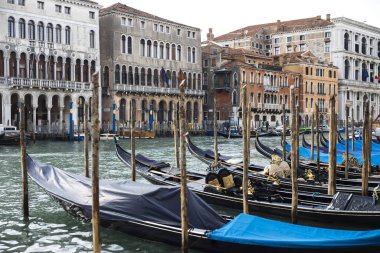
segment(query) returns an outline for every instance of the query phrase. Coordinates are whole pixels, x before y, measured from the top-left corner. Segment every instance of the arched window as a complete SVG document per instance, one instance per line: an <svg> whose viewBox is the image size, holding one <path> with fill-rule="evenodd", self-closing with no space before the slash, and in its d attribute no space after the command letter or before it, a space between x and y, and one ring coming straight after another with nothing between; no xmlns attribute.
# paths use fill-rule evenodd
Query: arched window
<svg viewBox="0 0 380 253"><path fill-rule="evenodd" d="M190 62L191 62L191 49L189 46L187 49L187 61Z"/></svg>
<svg viewBox="0 0 380 253"><path fill-rule="evenodd" d="M147 43L147 57L152 57L152 44L151 40L148 40Z"/></svg>
<svg viewBox="0 0 380 253"><path fill-rule="evenodd" d="M121 41L122 49L122 53L126 53L126 36L124 35L122 35Z"/></svg>
<svg viewBox="0 0 380 253"><path fill-rule="evenodd" d="M177 52L176 59L177 61L181 61L181 47L179 44L177 47Z"/></svg>
<svg viewBox="0 0 380 253"><path fill-rule="evenodd" d="M345 70L344 74L345 73L344 77L346 78L344 79L349 79L350 69L349 59L348 61L346 58L345 63Z"/></svg>
<svg viewBox="0 0 380 253"><path fill-rule="evenodd" d="M132 37L129 36L128 39L128 54L132 54Z"/></svg>
<svg viewBox="0 0 380 253"><path fill-rule="evenodd" d="M158 45L157 41L154 41L153 44L153 58L157 58L158 56Z"/></svg>
<svg viewBox="0 0 380 253"><path fill-rule="evenodd" d="M367 45L366 38L363 37L362 40L362 51L361 49L362 53L363 54L367 54Z"/></svg>
<svg viewBox="0 0 380 253"><path fill-rule="evenodd" d="M39 22L37 27L38 35L38 40L40 41L44 41L44 24L41 22Z"/></svg>
<svg viewBox="0 0 380 253"><path fill-rule="evenodd" d="M35 25L34 21L30 20L28 23L28 32L29 40L35 40Z"/></svg>
<svg viewBox="0 0 380 253"><path fill-rule="evenodd" d="M237 87L238 83L238 77L237 73L234 73L233 77L234 77L233 81L234 85L234 87Z"/></svg>
<svg viewBox="0 0 380 253"><path fill-rule="evenodd" d="M172 88L176 88L177 84L177 76L176 71L173 71L172 74Z"/></svg>
<svg viewBox="0 0 380 253"><path fill-rule="evenodd" d="M122 67L122 84L127 84L127 72L126 67L124 64Z"/></svg>
<svg viewBox="0 0 380 253"><path fill-rule="evenodd" d="M176 48L175 44L172 44L171 49L171 55L172 53L171 58L172 60L176 60ZM380 46L380 41L379 43L379 48Z"/></svg>
<svg viewBox="0 0 380 253"><path fill-rule="evenodd" d="M128 72L128 83L129 85L133 85L133 68L130 66L129 65Z"/></svg>
<svg viewBox="0 0 380 253"><path fill-rule="evenodd" d="M115 67L115 82L116 84L120 84L120 65L117 64Z"/></svg>
<svg viewBox="0 0 380 253"><path fill-rule="evenodd" d="M195 53L195 48L192 48L192 63L195 63L196 62Z"/></svg>
<svg viewBox="0 0 380 253"><path fill-rule="evenodd" d="M232 105L235 106L237 105L237 93L235 89L232 93Z"/></svg>
<svg viewBox="0 0 380 253"><path fill-rule="evenodd" d="M65 43L66 45L70 45L71 43L71 28L68 26L66 26L65 31Z"/></svg>
<svg viewBox="0 0 380 253"><path fill-rule="evenodd" d="M90 48L95 48L95 32L92 30L91 29L89 36L89 40Z"/></svg>
<svg viewBox="0 0 380 253"><path fill-rule="evenodd" d="M350 40L349 35L348 33L345 33L344 38L344 48L345 50L349 50L349 44Z"/></svg>
<svg viewBox="0 0 380 253"><path fill-rule="evenodd" d="M56 31L56 43L61 44L61 38L62 30L61 25L57 25L55 29Z"/></svg>
<svg viewBox="0 0 380 253"><path fill-rule="evenodd" d="M145 80L146 80L145 68L142 68L141 71L141 85L145 85L146 84Z"/></svg>
<svg viewBox="0 0 380 253"><path fill-rule="evenodd" d="M26 35L25 19L24 21L24 19L20 19L19 22L19 37L23 39L25 39Z"/></svg>
<svg viewBox="0 0 380 253"><path fill-rule="evenodd" d="M164 58L164 43L162 42L160 42L159 47L159 58L162 59Z"/></svg>
<svg viewBox="0 0 380 253"><path fill-rule="evenodd" d="M138 67L135 67L135 71L134 78L135 78L134 83L135 85L139 85L139 71Z"/></svg>
<svg viewBox="0 0 380 253"><path fill-rule="evenodd" d="M8 37L15 37L15 19L13 17L9 17L8 20Z"/></svg>
<svg viewBox="0 0 380 253"><path fill-rule="evenodd" d="M103 75L104 81L103 87L106 87L107 89L106 91L108 94L109 90L108 91L109 83L109 67L107 66L105 66Z"/></svg>
<svg viewBox="0 0 380 253"><path fill-rule="evenodd" d="M201 90L202 89L201 80L201 74L198 74L198 89Z"/></svg>
<svg viewBox="0 0 380 253"><path fill-rule="evenodd" d="M362 65L362 81L367 81L367 80L369 76L367 68L367 66L364 62Z"/></svg>
<svg viewBox="0 0 380 253"><path fill-rule="evenodd" d="M153 82L154 86L156 86L157 87L159 82L158 71L156 68L154 71L153 78Z"/></svg>
<svg viewBox="0 0 380 253"><path fill-rule="evenodd" d="M165 50L165 59L169 60L170 58L170 44L168 43L166 43Z"/></svg>
<svg viewBox="0 0 380 253"><path fill-rule="evenodd" d="M147 85L150 86L152 85L152 72L150 68L148 68L147 75Z"/></svg>
<svg viewBox="0 0 380 253"><path fill-rule="evenodd" d="M193 75L193 90L196 90L196 84L197 78L195 72Z"/></svg>
<svg viewBox="0 0 380 253"><path fill-rule="evenodd" d="M145 41L146 40L142 39L140 41L140 56L145 56Z"/></svg>
<svg viewBox="0 0 380 253"><path fill-rule="evenodd" d="M53 25L50 23L48 23L47 28L47 41L49 42L53 42Z"/></svg>

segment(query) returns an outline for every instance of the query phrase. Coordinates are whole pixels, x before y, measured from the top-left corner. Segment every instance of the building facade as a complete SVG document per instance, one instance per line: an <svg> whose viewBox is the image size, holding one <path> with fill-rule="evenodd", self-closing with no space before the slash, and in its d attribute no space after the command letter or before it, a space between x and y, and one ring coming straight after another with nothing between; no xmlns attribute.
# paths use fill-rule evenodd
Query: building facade
<svg viewBox="0 0 380 253"><path fill-rule="evenodd" d="M173 121L178 102L180 70L183 74L181 78L186 79L186 113L187 121L191 127L201 127L203 122L202 101L204 93L202 89L201 54L201 38L200 29L170 21L119 3L100 10L100 28L102 35L100 42L101 47L102 83L102 104L104 120L103 124L110 125L114 113L120 124L129 123L131 107L136 115L137 127L146 127L151 124L165 126Z"/></svg>
<svg viewBox="0 0 380 253"><path fill-rule="evenodd" d="M4 25L0 26L0 124L9 124L18 125L19 118L18 113L19 102L23 101L26 107L27 129L46 132L61 131L69 127L70 109L72 103L73 121L76 126L83 121L83 104L89 101L92 94L90 84L91 74L98 70L100 65L99 46L99 34L98 15L100 7L97 3L86 0L57 1L53 0L28 0L22 1L8 0L1 3L0 10L0 19Z"/></svg>

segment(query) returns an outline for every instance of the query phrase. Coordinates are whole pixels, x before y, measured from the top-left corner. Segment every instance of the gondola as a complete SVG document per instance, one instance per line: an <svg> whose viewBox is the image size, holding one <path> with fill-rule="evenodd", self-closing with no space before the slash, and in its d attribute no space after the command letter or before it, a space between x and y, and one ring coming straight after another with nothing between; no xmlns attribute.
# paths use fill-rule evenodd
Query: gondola
<svg viewBox="0 0 380 253"><path fill-rule="evenodd" d="M360 231L354 231L327 229L295 225L266 219L242 213L233 219L220 216L196 195L187 189L188 214L188 225L189 247L207 252L223 253L232 252L265 252L269 253L290 252L294 253L307 252L356 252L365 250L367 252L378 252L380 245L380 230ZM123 180L116 181L106 180L100 180L100 196L99 215L101 225L119 230L143 238L177 245L181 244L181 227L180 188L149 185ZM63 171L52 166L34 160L28 156L27 161L28 175L54 199L60 203L68 213L86 222L91 220L92 199L91 179Z"/></svg>
<svg viewBox="0 0 380 253"><path fill-rule="evenodd" d="M242 138L242 135L238 133L228 132L221 131L217 131L217 135L220 136L230 139L231 138Z"/></svg>
<svg viewBox="0 0 380 253"><path fill-rule="evenodd" d="M4 133L0 134L0 145L19 145L20 143L20 135L18 134L7 134Z"/></svg>
<svg viewBox="0 0 380 253"><path fill-rule="evenodd" d="M352 195L353 194L338 193L334 196L322 195L318 196L311 193L305 193L299 192L299 206L297 215L300 220L317 220L318 222L331 224L332 221L335 226L347 226L350 222L354 227L358 224L364 225L369 217L380 220L380 204L372 206L372 198ZM241 209L242 205L242 195L239 183L237 183L231 188L218 191L216 186L209 183L216 178L221 182L225 182L223 178L231 176L226 169L221 169L217 173L211 172L206 175L202 175L197 173L191 173L187 174L188 181L186 186L208 203ZM289 217L291 206L291 192L267 188L256 188L256 184L253 180L254 192L250 197L249 204L250 210L256 213L267 214ZM170 185L178 185L180 182L180 170L158 162L145 157L140 154L136 158L136 172L149 181L155 184ZM357 211L361 208L357 206L351 208L354 210L344 210L342 204L348 196L355 199L349 200L351 204L357 201L362 201L362 206L368 205L370 211ZM117 155L122 162L129 166L131 162L131 155L116 143L116 151ZM373 220L368 220L368 226L372 227ZM234 177L235 182L241 182L241 179ZM221 187L226 187L226 185L221 183Z"/></svg>
<svg viewBox="0 0 380 253"><path fill-rule="evenodd" d="M299 182L298 187L300 191L312 192L327 193L327 171L321 168L320 177L320 182L315 181L311 182ZM187 134L186 138L187 146L191 154L200 160L209 165L213 164L214 158L214 152L210 150L204 150L194 145L191 141L189 136ZM338 176L337 181L337 191L356 194L361 194L361 180L353 178L349 179L339 178ZM237 163L235 159L221 155L219 155L219 161L222 166L227 169L233 174L242 175L242 163ZM267 177L260 173L257 173L263 170L262 166L251 164L249 167L249 177L255 180L267 181ZM369 181L369 194L372 195L373 189L380 184L379 179L374 179ZM282 179L280 182L281 187L285 189L291 189L291 181L288 179Z"/></svg>

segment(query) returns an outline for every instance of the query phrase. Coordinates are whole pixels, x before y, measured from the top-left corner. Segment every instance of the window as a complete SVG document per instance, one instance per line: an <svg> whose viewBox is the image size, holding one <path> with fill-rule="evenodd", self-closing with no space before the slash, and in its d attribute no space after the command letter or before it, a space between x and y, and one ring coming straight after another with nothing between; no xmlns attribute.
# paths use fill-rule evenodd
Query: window
<svg viewBox="0 0 380 253"><path fill-rule="evenodd" d="M71 43L71 30L69 26L66 26L65 31L65 43L66 45L70 45Z"/></svg>
<svg viewBox="0 0 380 253"><path fill-rule="evenodd" d="M325 32L325 38L330 38L331 36L331 32Z"/></svg>
<svg viewBox="0 0 380 253"><path fill-rule="evenodd" d="M128 49L127 47L128 51L128 54L132 54L132 37L128 37L127 41L128 43Z"/></svg>
<svg viewBox="0 0 380 253"><path fill-rule="evenodd" d="M325 52L330 52L330 42L326 42L325 45Z"/></svg>
<svg viewBox="0 0 380 253"><path fill-rule="evenodd" d="M192 32L192 39L193 37L195 40L196 35L195 37L196 33L194 32Z"/></svg>
<svg viewBox="0 0 380 253"><path fill-rule="evenodd" d="M37 5L38 9L44 9L44 2L40 1L37 1Z"/></svg>
<svg viewBox="0 0 380 253"><path fill-rule="evenodd" d="M290 36L288 37L287 38L287 42L291 42L292 41L292 37Z"/></svg>
<svg viewBox="0 0 380 253"><path fill-rule="evenodd" d="M91 19L95 19L95 12L91 11L89 11L89 18Z"/></svg>
<svg viewBox="0 0 380 253"><path fill-rule="evenodd" d="M140 29L145 29L145 21L140 21Z"/></svg>
<svg viewBox="0 0 380 253"><path fill-rule="evenodd" d="M287 46L287 52L291 52L292 50L292 46Z"/></svg>
<svg viewBox="0 0 380 253"><path fill-rule="evenodd" d="M7 0L7 3L12 4L14 4L14 0Z"/></svg>
<svg viewBox="0 0 380 253"><path fill-rule="evenodd" d="M18 5L25 6L25 0L18 0Z"/></svg>
<svg viewBox="0 0 380 253"><path fill-rule="evenodd" d="M57 13L61 13L62 11L62 6L60 5L55 5L55 10Z"/></svg>
<svg viewBox="0 0 380 253"><path fill-rule="evenodd" d="M305 74L308 75L309 75L309 68L307 66L305 69Z"/></svg>
<svg viewBox="0 0 380 253"><path fill-rule="evenodd" d="M188 62L191 62L191 49L189 46L187 52L188 58Z"/></svg>
<svg viewBox="0 0 380 253"><path fill-rule="evenodd" d="M151 40L148 40L147 43L147 57L152 57L152 44Z"/></svg>
<svg viewBox="0 0 380 253"><path fill-rule="evenodd" d="M140 56L145 56L145 41L146 40L142 39L140 41Z"/></svg>
<svg viewBox="0 0 380 253"><path fill-rule="evenodd" d="M125 17L121 17L121 23L122 25L126 25L126 18Z"/></svg>
<svg viewBox="0 0 380 253"><path fill-rule="evenodd" d="M56 43L61 44L61 35L62 29L60 25L57 25L55 29L56 31Z"/></svg>
<svg viewBox="0 0 380 253"><path fill-rule="evenodd" d="M89 37L90 41L90 48L95 48L95 32L92 30L91 29Z"/></svg>
<svg viewBox="0 0 380 253"><path fill-rule="evenodd" d="M13 17L9 17L8 20L8 36L11 37L15 37L15 19Z"/></svg>
<svg viewBox="0 0 380 253"><path fill-rule="evenodd" d="M308 108L308 98L306 98L305 101L305 108Z"/></svg>
<svg viewBox="0 0 380 253"><path fill-rule="evenodd" d="M50 22L47 26L47 41L49 42L53 42L53 26Z"/></svg>
<svg viewBox="0 0 380 253"><path fill-rule="evenodd" d="M133 19L132 18L128 18L127 22L128 21L127 25L128 23L128 26L133 26Z"/></svg>
<svg viewBox="0 0 380 253"><path fill-rule="evenodd" d="M19 37L23 39L25 39L26 35L25 21L24 19L20 19L19 22Z"/></svg>
<svg viewBox="0 0 380 253"><path fill-rule="evenodd" d="M191 35L191 31L187 31L187 36L189 39Z"/></svg>
<svg viewBox="0 0 380 253"><path fill-rule="evenodd" d="M160 32L164 32L164 26L162 25L160 25Z"/></svg>
<svg viewBox="0 0 380 253"><path fill-rule="evenodd" d="M35 40L35 25L33 21L29 21L28 24L28 32L29 40Z"/></svg>
<svg viewBox="0 0 380 253"><path fill-rule="evenodd" d="M280 47L275 47L274 50L274 54L276 55L280 54Z"/></svg>
<svg viewBox="0 0 380 253"><path fill-rule="evenodd" d="M300 35L300 39L301 41L305 40L305 35Z"/></svg>
<svg viewBox="0 0 380 253"><path fill-rule="evenodd" d="M40 41L44 41L44 25L41 21L40 23L39 21L37 29L38 35L38 40Z"/></svg>
<svg viewBox="0 0 380 253"><path fill-rule="evenodd" d="M279 43L279 38L275 38L274 43Z"/></svg>
<svg viewBox="0 0 380 253"><path fill-rule="evenodd" d="M177 47L177 61L181 61L181 47L179 44Z"/></svg>
<svg viewBox="0 0 380 253"><path fill-rule="evenodd" d="M170 27L168 26L165 27L165 32L168 33L170 33Z"/></svg>
<svg viewBox="0 0 380 253"><path fill-rule="evenodd" d="M158 31L158 24L154 24L153 29L154 31Z"/></svg>
<svg viewBox="0 0 380 253"><path fill-rule="evenodd" d="M306 51L306 47L305 44L300 44L299 46L300 52Z"/></svg>
<svg viewBox="0 0 380 253"><path fill-rule="evenodd" d="M65 14L71 14L71 8L69 7L65 7Z"/></svg>
<svg viewBox="0 0 380 253"><path fill-rule="evenodd" d="M177 35L180 36L181 34L181 29L177 29Z"/></svg>
<svg viewBox="0 0 380 253"><path fill-rule="evenodd" d="M124 35L122 35L122 42L121 40L122 48L122 53L126 53L126 36Z"/></svg>
<svg viewBox="0 0 380 253"><path fill-rule="evenodd" d="M159 57L160 59L164 59L164 43L162 42L160 42L159 47Z"/></svg>

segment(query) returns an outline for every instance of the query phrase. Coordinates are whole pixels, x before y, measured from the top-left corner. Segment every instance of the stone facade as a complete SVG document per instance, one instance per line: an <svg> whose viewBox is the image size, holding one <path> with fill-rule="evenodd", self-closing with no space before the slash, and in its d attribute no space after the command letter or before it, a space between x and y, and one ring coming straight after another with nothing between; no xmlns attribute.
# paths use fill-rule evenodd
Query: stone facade
<svg viewBox="0 0 380 253"><path fill-rule="evenodd" d="M101 10L100 15L100 28L102 32L101 41L102 89L104 123L112 122L113 108L116 104L116 118L119 122L124 123L129 122L131 103L135 105L137 126L145 126L149 118L149 113L153 114L154 123L165 124L173 120L179 92L179 74L181 69L186 80L186 105L187 122L201 128L203 119L202 104L203 95L202 86L200 29L170 21L132 8L122 4L116 4Z"/></svg>
<svg viewBox="0 0 380 253"><path fill-rule="evenodd" d="M97 3L85 0L56 1L52 0L37 1L31 0L27 1L4 1L0 8L0 19L4 25L0 27L0 124L18 124L18 104L21 100L25 102L28 121L27 130L48 131L61 131L69 127L70 103L73 102L73 119L76 126L83 120L83 106L85 102L89 102L92 93L90 83L91 74L100 68L99 45L99 35L98 14L100 7Z"/></svg>

